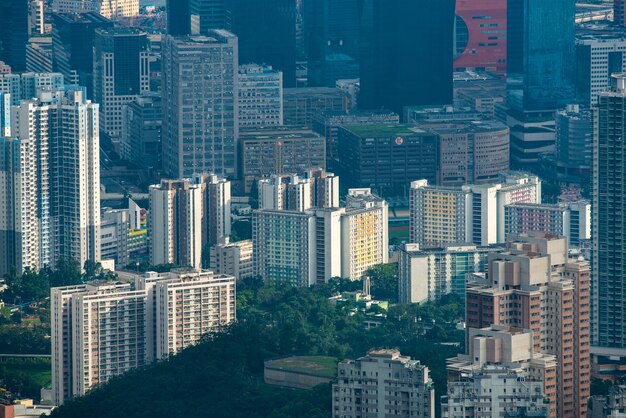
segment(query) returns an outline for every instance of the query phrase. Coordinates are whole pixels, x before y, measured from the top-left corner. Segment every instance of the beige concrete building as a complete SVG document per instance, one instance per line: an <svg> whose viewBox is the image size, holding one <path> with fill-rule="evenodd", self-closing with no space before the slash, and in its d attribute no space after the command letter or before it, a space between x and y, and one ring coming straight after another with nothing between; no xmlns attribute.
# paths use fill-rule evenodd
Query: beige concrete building
<svg viewBox="0 0 626 418"><path fill-rule="evenodd" d="M227 240L224 244L219 244L211 248L210 263L210 268L218 274L232 275L238 280L249 278L254 276L253 254L253 240L245 240L231 243Z"/></svg>
<svg viewBox="0 0 626 418"><path fill-rule="evenodd" d="M385 349L371 351L364 357L354 360L347 360L339 363L337 382L333 385L332 400L332 418L403 418L409 416L417 416L425 418L433 418L435 414L435 395L433 383L429 376L429 368L406 356L402 356L398 350Z"/></svg>
<svg viewBox="0 0 626 418"><path fill-rule="evenodd" d="M52 340L52 397L55 404L60 405L75 396L81 396L94 387L128 371L176 353L187 346L199 342L206 333L216 331L235 320L236 316L235 299L235 280L234 276L216 275L212 271L196 270L176 270L168 273L149 272L143 275L126 274L125 279L136 282L133 289L129 283L91 283L83 285L53 288L51 292Z"/></svg>
<svg viewBox="0 0 626 418"><path fill-rule="evenodd" d="M496 325L486 328L469 330L468 354L462 354L447 360L448 385L447 396L442 397L442 416L447 418L460 417L490 416L494 417L505 416L516 417L519 412L538 414L529 416L556 417L556 392L557 364L555 356L537 353L533 349L533 331Z"/></svg>
<svg viewBox="0 0 626 418"><path fill-rule="evenodd" d="M533 348L535 352L554 355L558 361L557 378L556 417L587 417L587 399L590 393L590 278L588 262L568 259L567 238L550 235L531 234L517 236L508 243L508 251L497 254L490 254L488 258L488 271L485 279L468 285L466 296L466 321L468 329L489 327L493 324L512 326L531 330L533 334Z"/></svg>

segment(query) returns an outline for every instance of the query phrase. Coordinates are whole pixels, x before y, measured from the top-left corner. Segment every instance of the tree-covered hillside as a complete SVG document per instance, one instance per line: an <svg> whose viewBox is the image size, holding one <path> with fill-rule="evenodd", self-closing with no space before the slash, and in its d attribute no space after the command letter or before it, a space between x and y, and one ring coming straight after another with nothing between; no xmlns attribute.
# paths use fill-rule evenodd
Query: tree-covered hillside
<svg viewBox="0 0 626 418"><path fill-rule="evenodd" d="M365 330L363 323L366 313L361 312L349 314L348 307L333 307L326 298L335 290L355 286L349 283L335 282L328 286L277 290L263 286L257 281L251 280L238 286L238 322L224 332L208 337L205 342L190 348L168 360L118 378L80 398L68 403L53 413L54 418L92 417L97 418L113 417L142 418L165 416L186 417L331 417L331 385L320 385L310 392L269 386L263 383L263 365L265 359L291 353L329 355L341 358L362 356L372 347L396 347L431 367L439 397L445 387L445 359L456 354L461 348L438 343L462 340L462 335L454 329L454 320L462 314L460 301L451 298L437 305L393 307L377 329Z"/></svg>

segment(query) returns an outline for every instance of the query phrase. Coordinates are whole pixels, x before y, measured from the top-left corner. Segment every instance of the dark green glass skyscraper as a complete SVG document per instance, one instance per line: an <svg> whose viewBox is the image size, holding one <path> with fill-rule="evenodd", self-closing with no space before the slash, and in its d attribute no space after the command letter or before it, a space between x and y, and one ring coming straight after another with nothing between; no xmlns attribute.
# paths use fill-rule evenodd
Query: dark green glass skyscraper
<svg viewBox="0 0 626 418"><path fill-rule="evenodd" d="M508 0L507 21L507 76L509 100L509 106L519 110L529 111L557 109L571 103L575 97L575 2L571 0Z"/></svg>
<svg viewBox="0 0 626 418"><path fill-rule="evenodd" d="M405 106L422 105L440 105L452 103L453 36L455 17L455 0L365 0L361 22L361 86L359 104L362 109L372 109L387 108L401 114Z"/></svg>
<svg viewBox="0 0 626 418"><path fill-rule="evenodd" d="M14 72L26 71L26 54L25 49L28 42L28 4L27 0L0 0L0 59L11 66Z"/></svg>

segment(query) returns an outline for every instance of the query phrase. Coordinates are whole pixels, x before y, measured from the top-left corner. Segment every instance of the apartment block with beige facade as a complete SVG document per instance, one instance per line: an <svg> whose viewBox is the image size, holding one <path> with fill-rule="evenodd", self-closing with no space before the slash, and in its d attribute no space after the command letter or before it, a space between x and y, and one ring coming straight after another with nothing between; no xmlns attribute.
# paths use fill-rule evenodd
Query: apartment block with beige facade
<svg viewBox="0 0 626 418"><path fill-rule="evenodd" d="M485 416L499 417L536 416L556 418L557 408L556 400L557 366L556 356L534 352L533 331L505 326L493 326L481 329L469 329L468 354L462 354L447 360L447 396L442 397L442 416L446 418ZM530 415L517 415L521 410Z"/></svg>
<svg viewBox="0 0 626 418"><path fill-rule="evenodd" d="M188 346L199 342L205 334L216 331L235 320L236 316L235 297L235 280L233 276L217 275L207 270L176 270L168 273L149 272L142 275L124 274L127 283L97 282L76 286L53 288L51 292L52 340L52 390L54 403L59 405L76 396L80 396L97 386L128 371L173 354ZM134 281L134 287L129 283Z"/></svg>
<svg viewBox="0 0 626 418"><path fill-rule="evenodd" d="M590 279L588 262L568 259L567 238L550 235L528 234L519 236L507 243L508 251L498 254L491 254L488 259L488 273L483 281L469 284L466 296L466 320L468 329L489 327L493 324L512 326L531 330L533 334L533 347L536 352L557 356L557 417L585 417L587 413L587 402L590 392Z"/></svg>
<svg viewBox="0 0 626 418"><path fill-rule="evenodd" d="M249 278L254 276L253 254L253 244L252 240L246 240L230 243L227 238L224 244L219 244L211 248L210 261L210 269L219 274L233 275L238 280Z"/></svg>
<svg viewBox="0 0 626 418"><path fill-rule="evenodd" d="M398 350L390 349L371 350L365 357L354 360L347 360L339 363L337 381L332 388L332 418L397 418L412 417L435 418L435 392L432 380L429 376L429 369L425 366L407 356L402 356Z"/></svg>

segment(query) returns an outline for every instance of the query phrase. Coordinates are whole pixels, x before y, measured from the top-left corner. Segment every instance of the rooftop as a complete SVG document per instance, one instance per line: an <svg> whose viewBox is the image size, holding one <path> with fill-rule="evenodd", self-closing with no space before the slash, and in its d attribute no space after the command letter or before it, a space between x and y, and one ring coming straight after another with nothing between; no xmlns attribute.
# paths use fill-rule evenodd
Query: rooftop
<svg viewBox="0 0 626 418"><path fill-rule="evenodd" d="M372 125L352 125L344 126L343 128L358 136L363 137L367 136L376 137L385 137L410 136L426 134L428 133L426 131L419 128L404 124L376 124Z"/></svg>
<svg viewBox="0 0 626 418"><path fill-rule="evenodd" d="M333 378L337 376L337 367L338 359L333 357L321 356L291 356L293 357L288 357L265 361L265 366L269 368L293 372L311 374L320 376Z"/></svg>

